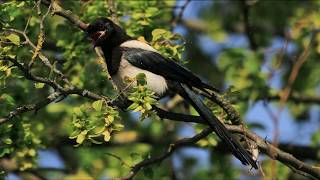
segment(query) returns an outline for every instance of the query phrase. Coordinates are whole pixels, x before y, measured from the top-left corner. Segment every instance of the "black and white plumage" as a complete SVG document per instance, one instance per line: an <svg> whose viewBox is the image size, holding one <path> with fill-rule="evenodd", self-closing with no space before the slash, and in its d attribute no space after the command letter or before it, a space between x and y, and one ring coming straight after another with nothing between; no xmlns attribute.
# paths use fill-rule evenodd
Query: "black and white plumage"
<svg viewBox="0 0 320 180"><path fill-rule="evenodd" d="M257 169L258 167L255 160L251 156L234 138L232 135L220 121L214 117L211 111L202 101L199 95L194 92L192 88L196 88L202 91L210 97L210 90L216 91L215 88L205 83L190 71L173 61L163 56L152 47L145 43L134 39L129 36L117 25L107 18L100 18L88 26L87 32L93 42L94 46L98 46L102 48L108 68L108 70L119 89L127 88L124 82L126 78L135 78L137 74L142 73L146 74L147 87L153 91L159 96L162 96L168 90L174 91L184 97L195 108L202 118L204 118L215 132L229 148L234 155L245 165L250 165Z"/></svg>

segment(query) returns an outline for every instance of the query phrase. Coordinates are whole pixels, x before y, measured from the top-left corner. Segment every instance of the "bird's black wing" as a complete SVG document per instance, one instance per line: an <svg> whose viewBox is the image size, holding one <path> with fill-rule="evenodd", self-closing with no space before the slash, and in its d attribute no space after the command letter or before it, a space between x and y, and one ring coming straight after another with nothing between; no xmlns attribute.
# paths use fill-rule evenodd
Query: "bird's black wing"
<svg viewBox="0 0 320 180"><path fill-rule="evenodd" d="M140 68L162 76L166 79L186 84L189 86L195 87L201 89L209 89L214 91L218 91L217 89L203 82L201 79L185 68L177 63L164 57L159 53L138 48L124 47L121 49L123 57L133 65Z"/></svg>

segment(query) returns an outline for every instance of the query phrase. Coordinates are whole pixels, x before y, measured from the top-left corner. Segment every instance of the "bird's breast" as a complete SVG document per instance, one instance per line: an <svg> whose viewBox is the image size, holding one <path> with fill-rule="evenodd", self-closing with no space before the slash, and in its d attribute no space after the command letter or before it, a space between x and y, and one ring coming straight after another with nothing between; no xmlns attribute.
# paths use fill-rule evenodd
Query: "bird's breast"
<svg viewBox="0 0 320 180"><path fill-rule="evenodd" d="M158 96L160 96L164 94L168 88L167 83L164 77L161 76L134 66L129 62L125 59L122 58L120 62L119 68L117 72L112 76L113 80L119 89L125 92L131 88L132 86L136 85L136 81L134 79L138 73L144 73L146 77L147 83L147 87L151 90L155 92ZM129 80L129 83L125 83L128 81ZM131 83L130 81L131 79L132 81Z"/></svg>

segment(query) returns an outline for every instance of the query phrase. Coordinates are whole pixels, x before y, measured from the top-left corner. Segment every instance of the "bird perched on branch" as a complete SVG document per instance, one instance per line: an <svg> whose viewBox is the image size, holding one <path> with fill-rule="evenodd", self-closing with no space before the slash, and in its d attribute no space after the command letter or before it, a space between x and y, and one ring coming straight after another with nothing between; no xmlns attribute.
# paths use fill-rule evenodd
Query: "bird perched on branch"
<svg viewBox="0 0 320 180"><path fill-rule="evenodd" d="M159 96L163 95L168 91L172 91L179 94L193 106L202 118L206 120L209 125L223 142L225 143L232 153L235 156L245 165L250 165L256 169L258 169L256 162L252 157L249 152L244 149L222 123L213 115L211 111L201 100L201 96L194 91L194 87L199 90L204 94L209 97L211 96L211 91L218 91L214 87L204 82L190 71L173 61L163 56L153 48L146 43L136 40L128 35L126 33L122 28L107 18L100 18L89 25L86 31L88 35L92 40L94 47L98 46L102 49L109 72L113 79L113 80L120 90L126 87L125 80L127 77L131 78L135 78L137 74L144 73L147 81L147 87Z"/></svg>

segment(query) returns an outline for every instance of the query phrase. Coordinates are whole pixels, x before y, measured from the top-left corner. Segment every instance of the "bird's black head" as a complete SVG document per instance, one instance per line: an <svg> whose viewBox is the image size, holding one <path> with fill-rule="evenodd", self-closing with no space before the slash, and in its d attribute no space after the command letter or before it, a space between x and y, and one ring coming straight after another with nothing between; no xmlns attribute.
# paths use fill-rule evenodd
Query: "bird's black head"
<svg viewBox="0 0 320 180"><path fill-rule="evenodd" d="M105 41L115 33L116 25L110 20L106 18L98 18L97 20L89 25L86 31L88 36L90 37L93 42L94 46L101 46L104 41Z"/></svg>
<svg viewBox="0 0 320 180"><path fill-rule="evenodd" d="M98 19L89 25L86 31L89 37L92 39L94 46L115 46L120 44L130 38L119 26L109 19L107 18L98 18Z"/></svg>

